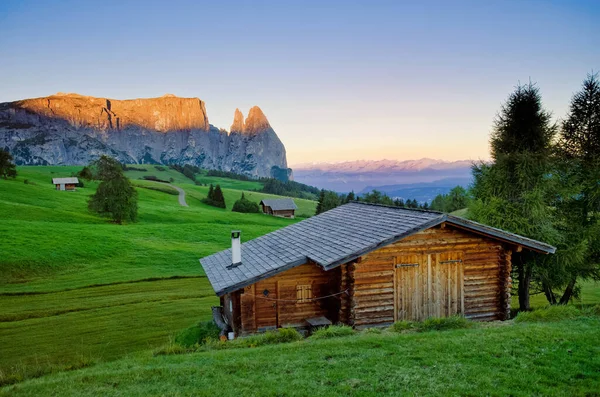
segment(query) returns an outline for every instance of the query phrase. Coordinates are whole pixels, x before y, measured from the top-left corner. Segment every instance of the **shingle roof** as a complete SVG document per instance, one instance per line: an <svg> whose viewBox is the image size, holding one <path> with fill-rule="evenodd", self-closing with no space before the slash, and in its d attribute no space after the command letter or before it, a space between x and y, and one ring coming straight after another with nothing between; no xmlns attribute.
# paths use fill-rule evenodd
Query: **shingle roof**
<svg viewBox="0 0 600 397"><path fill-rule="evenodd" d="M231 263L231 250L228 249L203 258L200 261L217 295L223 295L311 260L325 269L329 270L385 245L392 243L427 228L446 222L535 250L547 253L553 253L555 248L549 245L460 218L433 211L423 211L353 202L347 204L249 241L241 245L242 264L232 268L227 268Z"/></svg>
<svg viewBox="0 0 600 397"><path fill-rule="evenodd" d="M53 184L75 184L79 183L78 178L76 177L67 177L65 178L52 178Z"/></svg>
<svg viewBox="0 0 600 397"><path fill-rule="evenodd" d="M265 199L260 202L266 206L272 207L270 208L275 211L284 210L294 210L298 208L292 198L285 198L283 199Z"/></svg>

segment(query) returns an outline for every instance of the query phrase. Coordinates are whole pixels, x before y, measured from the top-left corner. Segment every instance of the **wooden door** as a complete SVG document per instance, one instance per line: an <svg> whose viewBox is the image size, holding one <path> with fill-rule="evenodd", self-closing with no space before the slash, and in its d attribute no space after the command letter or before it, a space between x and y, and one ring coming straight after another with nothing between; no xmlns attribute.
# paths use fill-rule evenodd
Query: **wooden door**
<svg viewBox="0 0 600 397"><path fill-rule="evenodd" d="M255 284L255 292L256 296L255 305L255 317L256 327L259 332L265 330L277 328L278 320L278 300L278 288L277 281L272 278L267 278L269 279L262 280Z"/></svg>
<svg viewBox="0 0 600 397"><path fill-rule="evenodd" d="M442 253L402 255L397 257L395 265L396 320L405 320L420 321L430 317L444 317L464 313L464 306L463 281L464 277L462 256L462 252L446 252Z"/></svg>
<svg viewBox="0 0 600 397"><path fill-rule="evenodd" d="M396 320L421 320L428 317L427 298L427 256L420 254L414 254L410 255L403 255L396 258L395 271L395 275L397 311Z"/></svg>
<svg viewBox="0 0 600 397"><path fill-rule="evenodd" d="M430 259L431 273L432 277L431 282L431 301L429 317L447 317L458 314L464 314L464 289L463 285L464 275L464 270L462 252L455 251L432 254L429 255Z"/></svg>

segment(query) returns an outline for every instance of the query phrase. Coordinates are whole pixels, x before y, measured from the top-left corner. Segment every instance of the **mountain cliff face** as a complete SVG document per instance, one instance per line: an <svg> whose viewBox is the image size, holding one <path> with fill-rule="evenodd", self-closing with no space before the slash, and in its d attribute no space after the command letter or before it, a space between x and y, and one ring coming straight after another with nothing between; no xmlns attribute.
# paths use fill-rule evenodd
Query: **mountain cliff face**
<svg viewBox="0 0 600 397"><path fill-rule="evenodd" d="M10 150L17 164L33 165L76 164L86 164L104 154L111 156L125 163L191 164L202 168L229 171L256 177L269 177L281 169L287 169L285 148L259 107L253 107L245 121L241 112L236 109L230 134L209 124L204 102L197 98L184 98L168 95L158 98L123 100L90 97L73 94L58 94L52 96L5 103L0 104L0 147Z"/></svg>

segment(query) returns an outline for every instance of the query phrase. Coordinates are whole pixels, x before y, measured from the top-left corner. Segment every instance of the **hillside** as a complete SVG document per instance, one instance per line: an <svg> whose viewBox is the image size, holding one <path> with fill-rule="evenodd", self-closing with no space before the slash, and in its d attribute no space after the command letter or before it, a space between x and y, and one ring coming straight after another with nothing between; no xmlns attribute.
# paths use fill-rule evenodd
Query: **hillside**
<svg viewBox="0 0 600 397"><path fill-rule="evenodd" d="M172 394L175 387L179 394L216 393L230 395L239 393L292 395L319 394L370 394L375 384L379 394L416 393L422 389L433 395L445 393L448 376L461 380L452 391L463 394L473 384L482 388L490 386L472 375L478 371L491 371L486 361L493 356L508 366L497 386L506 388L522 366L537 364L539 351L551 350L552 358L571 371L562 376L585 376L574 391L591 389L588 368L597 364L584 355L591 350L586 341L597 339L598 320L573 321L532 327L500 325L441 334L437 336L363 333L357 336L329 341L309 341L247 350L215 351L178 356L153 357L151 352L169 343L175 333L212 317L210 307L219 303L198 262L199 258L230 246L230 230L242 229L242 240L251 239L298 221L229 211L243 189L247 198L255 201L272 196L250 191L261 186L259 182L197 175L198 183L221 183L228 207L222 210L201 203L209 187L200 186L173 169L148 164L126 172L139 189L139 222L122 226L111 224L87 211L86 200L95 191L96 183L90 183L74 192L55 191L50 178L70 175L81 168L73 166L18 167L19 175L16 180L0 180L0 274L0 385L18 384L2 389L1 393L80 395L84 389L90 394ZM168 185L139 179L150 174L184 189L189 207L182 207ZM598 284L585 283L578 303L594 305L600 302ZM316 202L296 199L299 218L314 214ZM540 371L539 380L544 386L561 373L554 366ZM564 350L583 348L578 362L566 361ZM520 390L543 393L547 389L519 383ZM541 294L533 300L535 306L546 305ZM552 350L558 339L566 349ZM439 349L444 353L431 358L430 353ZM84 367L93 367L79 371L62 372ZM456 346L470 346L462 353ZM45 374L54 374L30 381Z"/></svg>
<svg viewBox="0 0 600 397"><path fill-rule="evenodd" d="M12 343L0 343L0 383L14 373L43 373L51 368L66 368L121 357L132 352L151 349L167 342L169 335L210 316L210 306L219 303L198 262L200 257L229 247L231 229L240 229L244 240L254 238L297 221L256 214L240 214L229 211L242 190L257 187L257 183L201 176L206 183L221 183L228 206L226 210L208 206L199 201L207 195L208 187L195 185L180 173L170 169L153 172L161 177L174 179L176 185L184 189L189 207L180 207L176 195L139 187L139 223L116 226L88 212L85 201L95 191L96 183L88 183L74 192L56 192L50 181L51 177L68 176L82 167L45 166L41 167L18 167L19 177L15 180L0 180L0 251L0 340ZM316 202L294 199L299 208L298 216L314 215ZM246 197L255 201L272 195L246 191ZM135 179L134 184L165 188L164 184ZM128 171L129 176L137 179L139 171Z"/></svg>
<svg viewBox="0 0 600 397"><path fill-rule="evenodd" d="M123 100L59 93L46 97L0 103L0 147L9 149L17 164L28 165L79 165L86 164L104 154L126 163L195 165L202 168L230 171L255 177L272 177L274 170L287 169L286 149L258 106L251 107L245 122L239 109L235 110L233 124L229 132L209 124L205 103L198 98L182 98L169 94L156 98Z"/></svg>
<svg viewBox="0 0 600 397"><path fill-rule="evenodd" d="M445 396L451 395L574 396L595 396L600 388L600 348L596 342L599 336L600 320L597 316L584 318L545 323L500 323L468 329L400 334L392 332L364 332L355 335L328 339L311 339L263 347L220 350L173 356L153 356L146 354L73 372L67 372L32 380L0 391L12 395L126 395L131 396L164 395L232 396L247 395L274 396L387 396L410 395Z"/></svg>

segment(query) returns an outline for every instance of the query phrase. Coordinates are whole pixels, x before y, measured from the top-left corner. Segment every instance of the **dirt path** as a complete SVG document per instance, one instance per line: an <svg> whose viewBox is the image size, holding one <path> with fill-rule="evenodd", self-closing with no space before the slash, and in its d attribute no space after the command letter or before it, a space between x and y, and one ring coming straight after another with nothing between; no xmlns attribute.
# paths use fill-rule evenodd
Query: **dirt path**
<svg viewBox="0 0 600 397"><path fill-rule="evenodd" d="M188 207L188 205L185 200L185 191L181 188L177 186L173 185L171 185L172 187L176 189L179 193L178 200L179 198L179 203L181 206Z"/></svg>

